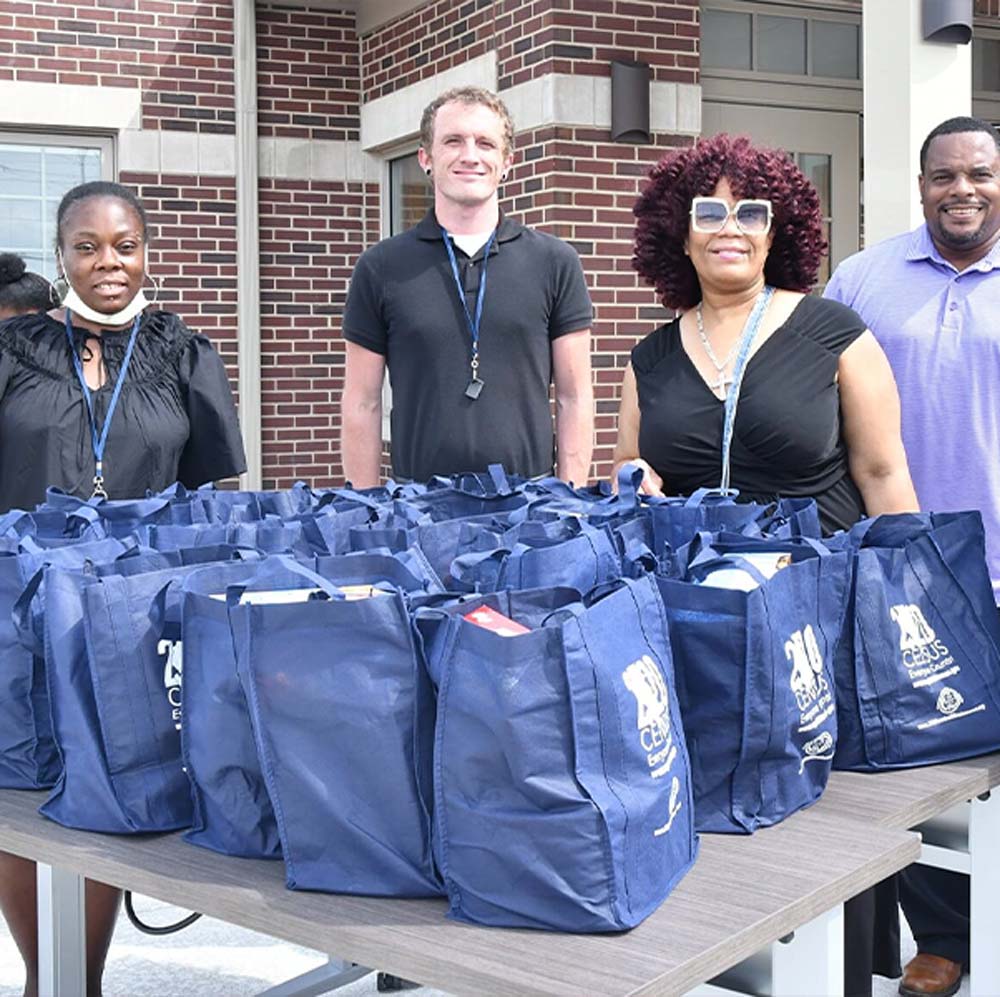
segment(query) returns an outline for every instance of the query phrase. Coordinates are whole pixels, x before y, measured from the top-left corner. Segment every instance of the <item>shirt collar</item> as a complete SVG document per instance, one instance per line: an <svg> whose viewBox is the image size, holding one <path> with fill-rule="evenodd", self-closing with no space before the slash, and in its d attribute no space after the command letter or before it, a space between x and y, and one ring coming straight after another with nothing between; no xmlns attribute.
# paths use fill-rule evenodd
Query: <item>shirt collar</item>
<svg viewBox="0 0 1000 997"><path fill-rule="evenodd" d="M419 239L429 241L441 241L441 227L435 216L434 210L432 207L425 216L413 230ZM525 227L502 211L501 210L496 242L501 243L508 242L521 235ZM497 251L494 246L493 252Z"/></svg>
<svg viewBox="0 0 1000 997"><path fill-rule="evenodd" d="M925 222L912 232L905 258L909 261L918 261L927 260L956 272L954 265L944 259L935 245ZM962 273L972 271L988 272L994 269L1000 269L1000 240L994 244L986 255L965 269Z"/></svg>

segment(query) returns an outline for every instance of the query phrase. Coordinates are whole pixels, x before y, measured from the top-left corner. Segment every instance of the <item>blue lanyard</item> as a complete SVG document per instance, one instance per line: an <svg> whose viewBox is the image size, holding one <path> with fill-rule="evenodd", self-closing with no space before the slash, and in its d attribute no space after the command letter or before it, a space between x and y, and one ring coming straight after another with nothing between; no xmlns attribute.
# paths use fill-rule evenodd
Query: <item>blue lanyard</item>
<svg viewBox="0 0 1000 997"><path fill-rule="evenodd" d="M103 456L111 423L127 373L141 322L142 312L135 317L123 362L120 368L100 433L97 428L91 389L87 383L81 360L74 344L70 308L65 310L65 328L75 369L87 406L91 431L92 444L95 461L94 490L91 497L108 498L104 485L103 468Z"/></svg>
<svg viewBox="0 0 1000 997"><path fill-rule="evenodd" d="M733 381L726 396L725 403L722 448L722 468L720 488L723 492L729 492L730 470L730 452L737 405L744 373L748 362L750 350L767 307L774 293L774 287L766 285L758 296L742 331L738 352L734 365Z"/></svg>
<svg viewBox="0 0 1000 997"><path fill-rule="evenodd" d="M474 314L470 313L455 254L447 230L441 225L442 237L447 251L459 299L469 328L471 339L470 381L465 393L467 397L473 400L479 396L483 383L479 376L479 336L487 279L487 267L490 252L496 237L496 229L492 232L485 248Z"/></svg>

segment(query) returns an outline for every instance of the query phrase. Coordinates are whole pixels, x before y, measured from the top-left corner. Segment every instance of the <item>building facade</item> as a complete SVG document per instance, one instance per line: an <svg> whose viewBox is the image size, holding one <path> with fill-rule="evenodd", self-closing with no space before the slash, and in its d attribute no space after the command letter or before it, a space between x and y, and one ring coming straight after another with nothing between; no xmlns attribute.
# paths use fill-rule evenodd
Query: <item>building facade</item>
<svg viewBox="0 0 1000 997"><path fill-rule="evenodd" d="M793 153L821 192L834 263L861 246L862 0L373 0L274 4L216 0L0 0L0 249L22 251L34 267L53 274L53 211L61 193L84 178L111 177L138 188L155 228L150 263L162 303L217 343L237 387L255 487L282 487L302 478L322 488L343 482L338 443L343 360L340 321L352 266L363 249L421 217L431 194L414 160L420 111L444 87L473 82L501 92L518 125L515 168L502 189L503 209L572 243L581 257L596 308L593 349L597 423L596 476L608 472L622 371L632 344L669 316L631 270L632 206L646 171L666 150L719 130L743 132ZM1000 122L1000 0L977 0L972 59L972 111ZM649 141L612 142L611 65L616 61L650 66Z"/></svg>

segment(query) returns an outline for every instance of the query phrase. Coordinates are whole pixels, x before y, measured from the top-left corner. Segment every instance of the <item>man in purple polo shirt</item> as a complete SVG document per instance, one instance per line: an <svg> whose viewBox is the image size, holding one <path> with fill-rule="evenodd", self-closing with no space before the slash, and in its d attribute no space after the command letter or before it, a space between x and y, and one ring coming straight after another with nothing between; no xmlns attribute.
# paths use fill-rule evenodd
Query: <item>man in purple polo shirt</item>
<svg viewBox="0 0 1000 997"><path fill-rule="evenodd" d="M897 382L901 401L903 439L921 508L936 511L980 509L985 525L988 563L996 597L1000 602L1000 266L1000 135L989 122L960 116L945 121L930 132L921 149L919 188L925 223L914 231L886 240L842 262L824 294L853 308L862 316L886 352ZM918 954L907 966L899 987L903 997L955 994L969 958L969 889L967 876L915 865L900 876L900 901L917 943Z"/></svg>

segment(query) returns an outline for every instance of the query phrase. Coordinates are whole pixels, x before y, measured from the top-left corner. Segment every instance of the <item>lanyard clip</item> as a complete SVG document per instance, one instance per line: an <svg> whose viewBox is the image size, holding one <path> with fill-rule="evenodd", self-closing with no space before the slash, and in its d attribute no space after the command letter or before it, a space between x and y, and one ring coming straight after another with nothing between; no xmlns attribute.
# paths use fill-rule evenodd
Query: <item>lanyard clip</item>
<svg viewBox="0 0 1000 997"><path fill-rule="evenodd" d="M93 490L91 498L108 499L109 497L104 485L103 468L103 462L99 459L96 463L95 472L93 479Z"/></svg>

